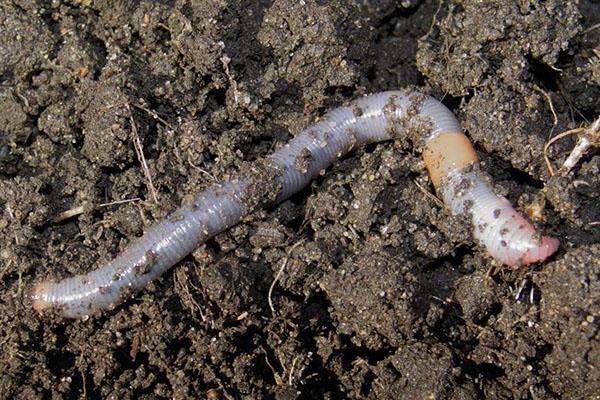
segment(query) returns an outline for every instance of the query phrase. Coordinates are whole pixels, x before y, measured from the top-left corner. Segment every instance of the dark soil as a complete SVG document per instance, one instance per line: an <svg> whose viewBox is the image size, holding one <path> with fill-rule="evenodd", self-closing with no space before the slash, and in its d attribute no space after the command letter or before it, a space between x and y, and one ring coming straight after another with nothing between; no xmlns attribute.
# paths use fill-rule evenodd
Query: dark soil
<svg viewBox="0 0 600 400"><path fill-rule="evenodd" d="M600 399L600 155L589 152L569 175L551 179L543 159L543 144L555 134L587 124L600 113L600 3L592 1L449 1L378 1L266 0L138 1L122 0L2 0L0 12L0 398L78 398L337 399L341 398L470 399ZM83 322L36 316L26 295L34 282L88 271L119 252L130 240L183 201L186 195L227 177L282 144L330 108L365 93L410 86L437 97L454 110L479 151L483 168L495 178L499 191L524 210L546 185L547 201L539 225L543 231L561 239L560 252L544 265L514 271L497 267L426 192L433 191L417 155L392 142L361 149L332 167L308 188L282 204L253 214L241 224L209 241L140 294L116 309ZM564 160L577 137L557 141L548 154L556 168ZM159 199L155 203L133 145L137 134ZM268 290L281 268L281 275L273 287L270 308ZM104 205L138 197L141 201Z"/></svg>

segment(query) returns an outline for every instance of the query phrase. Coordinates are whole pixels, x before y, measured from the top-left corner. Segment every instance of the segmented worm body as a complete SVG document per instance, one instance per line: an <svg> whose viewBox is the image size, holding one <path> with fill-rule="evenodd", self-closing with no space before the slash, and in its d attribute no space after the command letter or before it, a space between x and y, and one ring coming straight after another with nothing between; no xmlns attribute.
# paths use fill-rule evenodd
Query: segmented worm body
<svg viewBox="0 0 600 400"><path fill-rule="evenodd" d="M45 281L36 284L31 293L33 308L38 311L53 310L64 317L77 318L86 317L100 310L112 308L142 289L149 282L157 278L207 239L238 223L242 217L253 210L248 199L269 182L273 192L260 205L276 204L307 185L313 177L356 147L408 135L418 149L423 150L423 157L433 183L452 213L463 215L472 223L474 238L498 261L513 267L543 261L558 248L558 240L538 235L533 226L514 210L505 198L494 194L485 176L477 167L478 160L472 145L463 133L454 115L437 100L413 91L388 91L359 98L348 105L334 109L320 121L310 126L264 160L262 169L216 185L198 194L192 202L183 205L166 219L157 223L108 264L86 274L71 277L58 282Z"/></svg>

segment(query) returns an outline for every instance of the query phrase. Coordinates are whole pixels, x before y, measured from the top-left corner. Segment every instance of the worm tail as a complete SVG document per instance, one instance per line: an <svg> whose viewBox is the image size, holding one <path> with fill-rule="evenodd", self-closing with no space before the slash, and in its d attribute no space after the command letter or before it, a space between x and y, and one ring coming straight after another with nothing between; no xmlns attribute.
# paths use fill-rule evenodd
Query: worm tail
<svg viewBox="0 0 600 400"><path fill-rule="evenodd" d="M556 239L540 235L531 224L519 213L512 206L506 198L495 194L480 172L460 170L456 170L448 176L443 183L442 190L444 200L454 215L464 215L472 224L474 237L487 251L494 258L504 264L515 267L543 261L557 250L559 243Z"/></svg>

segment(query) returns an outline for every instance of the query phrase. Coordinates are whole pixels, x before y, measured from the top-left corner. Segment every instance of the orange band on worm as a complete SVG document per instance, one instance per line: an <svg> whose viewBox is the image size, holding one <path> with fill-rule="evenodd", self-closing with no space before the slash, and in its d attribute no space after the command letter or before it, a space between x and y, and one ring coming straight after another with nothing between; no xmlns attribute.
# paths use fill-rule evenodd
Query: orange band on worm
<svg viewBox="0 0 600 400"><path fill-rule="evenodd" d="M478 160L476 153L468 138L462 133L456 131L451 133L441 133L428 141L423 152L423 159L432 181L435 187L438 188L441 181L451 171L469 166Z"/></svg>

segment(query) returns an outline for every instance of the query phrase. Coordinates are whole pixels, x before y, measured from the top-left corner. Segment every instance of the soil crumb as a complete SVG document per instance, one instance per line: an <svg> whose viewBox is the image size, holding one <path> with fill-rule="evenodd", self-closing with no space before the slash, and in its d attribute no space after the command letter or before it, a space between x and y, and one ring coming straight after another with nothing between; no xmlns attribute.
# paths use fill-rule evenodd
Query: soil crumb
<svg viewBox="0 0 600 400"><path fill-rule="evenodd" d="M551 177L543 158L544 144L555 134L586 125L600 113L600 2L428 0L393 1L247 0L170 1L86 0L46 1L11 0L0 3L0 369L0 398L206 399L599 399L600 368L600 153L589 152L568 175ZM547 199L539 228L562 241L560 251L546 264L516 271L498 268L429 194L433 191L418 155L402 144L390 142L359 149L327 170L306 189L276 207L256 211L238 225L207 242L137 296L116 309L83 322L44 318L34 314L26 294L33 283L88 271L114 256L133 238L200 189L235 176L332 108L360 95L411 86L442 100L458 117L482 159L481 168L493 175L498 190L524 210L544 188ZM554 166L562 164L577 138L557 140L548 155ZM149 169L145 174L133 145L138 140ZM72 217L56 222L57 215L77 209Z"/></svg>

